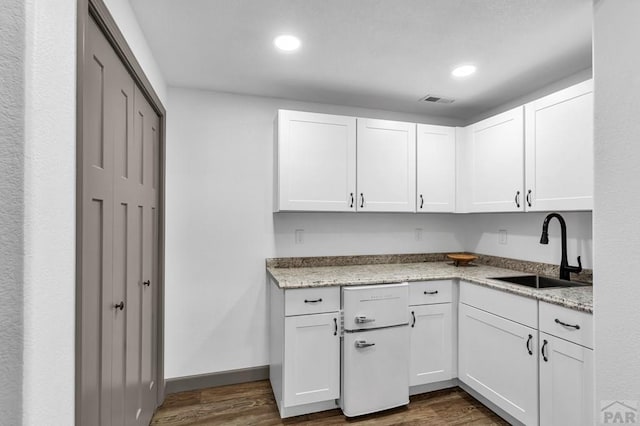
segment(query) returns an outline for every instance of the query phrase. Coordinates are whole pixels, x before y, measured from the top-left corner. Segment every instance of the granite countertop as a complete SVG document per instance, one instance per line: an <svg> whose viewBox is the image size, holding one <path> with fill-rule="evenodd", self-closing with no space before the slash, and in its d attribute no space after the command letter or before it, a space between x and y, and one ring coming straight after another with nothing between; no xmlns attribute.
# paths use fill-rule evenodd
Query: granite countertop
<svg viewBox="0 0 640 426"><path fill-rule="evenodd" d="M422 262L416 263L374 264L364 265L330 266L282 268L276 267L267 267L267 271L279 287L285 289L331 286L361 285L451 279L459 279L495 289L589 313L593 313L593 303L592 286L549 289L537 289L490 279L489 277L524 275L524 272L484 265L461 267L455 267L449 262Z"/></svg>

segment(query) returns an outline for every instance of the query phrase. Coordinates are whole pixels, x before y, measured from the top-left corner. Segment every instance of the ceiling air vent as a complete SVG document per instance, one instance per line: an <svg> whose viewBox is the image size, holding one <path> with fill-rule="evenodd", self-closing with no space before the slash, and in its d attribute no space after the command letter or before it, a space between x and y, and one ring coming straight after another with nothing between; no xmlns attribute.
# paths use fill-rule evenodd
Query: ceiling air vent
<svg viewBox="0 0 640 426"><path fill-rule="evenodd" d="M454 99L446 98L434 95L429 94L419 99L419 101L424 102L435 103L446 104L450 104L454 102Z"/></svg>

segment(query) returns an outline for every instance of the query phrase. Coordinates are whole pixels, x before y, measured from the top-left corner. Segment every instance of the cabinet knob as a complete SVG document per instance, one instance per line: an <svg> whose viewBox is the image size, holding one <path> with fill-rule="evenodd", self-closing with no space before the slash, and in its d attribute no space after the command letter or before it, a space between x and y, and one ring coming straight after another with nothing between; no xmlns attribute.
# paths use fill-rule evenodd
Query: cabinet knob
<svg viewBox="0 0 640 426"><path fill-rule="evenodd" d="M118 309L122 311L124 309L125 305L124 301L122 301L119 303L114 305L114 307L117 311Z"/></svg>

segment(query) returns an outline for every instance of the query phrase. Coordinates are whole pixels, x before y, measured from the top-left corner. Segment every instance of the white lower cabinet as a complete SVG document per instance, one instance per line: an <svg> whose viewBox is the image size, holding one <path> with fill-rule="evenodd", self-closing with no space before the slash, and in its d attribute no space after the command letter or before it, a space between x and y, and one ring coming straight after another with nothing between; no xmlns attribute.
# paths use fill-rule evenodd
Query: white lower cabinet
<svg viewBox="0 0 640 426"><path fill-rule="evenodd" d="M588 425L593 424L593 350L541 332L540 341L540 425L555 425L559 426L572 425Z"/></svg>
<svg viewBox="0 0 640 426"><path fill-rule="evenodd" d="M410 386L422 385L452 379L453 371L453 340L452 303L443 303L430 305L410 306Z"/></svg>
<svg viewBox="0 0 640 426"><path fill-rule="evenodd" d="M340 394L340 340L337 323L338 319L337 313L292 316L285 319L284 385L284 406L291 406L329 400L338 398Z"/></svg>
<svg viewBox="0 0 640 426"><path fill-rule="evenodd" d="M271 318L270 329L270 380L281 418L288 417L336 408L336 399L340 397L340 314L339 309L340 287L284 290L272 282L270 292Z"/></svg>
<svg viewBox="0 0 640 426"><path fill-rule="evenodd" d="M538 373L537 330L461 303L459 309L459 379L471 388L521 422L528 425L538 425Z"/></svg>

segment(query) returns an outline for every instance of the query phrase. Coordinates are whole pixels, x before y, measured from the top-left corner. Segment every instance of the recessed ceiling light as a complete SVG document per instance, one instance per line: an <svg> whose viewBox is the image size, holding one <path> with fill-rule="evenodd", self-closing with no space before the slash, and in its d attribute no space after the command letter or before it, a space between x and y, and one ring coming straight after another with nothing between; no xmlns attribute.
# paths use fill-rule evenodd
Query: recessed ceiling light
<svg viewBox="0 0 640 426"><path fill-rule="evenodd" d="M452 71L452 75L455 77L466 77L471 75L475 73L477 68L473 65L463 65L457 67Z"/></svg>
<svg viewBox="0 0 640 426"><path fill-rule="evenodd" d="M300 39L292 35L280 35L274 39L274 45L279 49L283 51L288 51L288 52L297 50L300 47L301 43Z"/></svg>

